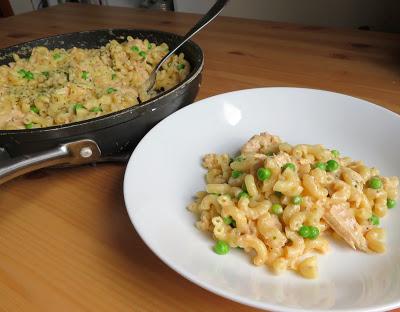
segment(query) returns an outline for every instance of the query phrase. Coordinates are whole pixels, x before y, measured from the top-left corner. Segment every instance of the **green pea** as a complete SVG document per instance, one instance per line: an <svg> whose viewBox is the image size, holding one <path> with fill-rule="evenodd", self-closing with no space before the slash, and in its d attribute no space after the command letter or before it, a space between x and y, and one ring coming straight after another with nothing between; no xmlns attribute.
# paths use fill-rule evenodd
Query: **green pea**
<svg viewBox="0 0 400 312"><path fill-rule="evenodd" d="M287 169L288 168L289 168L294 171L295 169L295 165L292 163L285 163L287 164L283 165L282 169L283 171Z"/></svg>
<svg viewBox="0 0 400 312"><path fill-rule="evenodd" d="M33 127L33 123L32 122L28 124L25 124L25 128L28 129L32 129Z"/></svg>
<svg viewBox="0 0 400 312"><path fill-rule="evenodd" d="M372 177L369 181L369 187L373 189L380 189L382 186L382 181L377 177Z"/></svg>
<svg viewBox="0 0 400 312"><path fill-rule="evenodd" d="M332 150L331 153L335 158L338 158L340 156L340 152L337 150Z"/></svg>
<svg viewBox="0 0 400 312"><path fill-rule="evenodd" d="M94 113L101 112L102 112L102 108L100 107L95 107L91 109L90 112L96 112Z"/></svg>
<svg viewBox="0 0 400 312"><path fill-rule="evenodd" d="M223 218L224 223L231 226L231 227L236 228L236 223L234 219L232 217L228 216L228 217Z"/></svg>
<svg viewBox="0 0 400 312"><path fill-rule="evenodd" d="M232 173L232 177L236 179L237 178L241 176L242 174L242 172L237 170L233 170Z"/></svg>
<svg viewBox="0 0 400 312"><path fill-rule="evenodd" d="M326 167L326 171L331 172L338 170L339 166L338 162L335 160L329 160L328 162L327 160Z"/></svg>
<svg viewBox="0 0 400 312"><path fill-rule="evenodd" d="M223 221L225 224L230 225L231 224L233 220L232 217L228 216L229 217L225 217L224 216Z"/></svg>
<svg viewBox="0 0 400 312"><path fill-rule="evenodd" d="M318 162L314 164L314 168L318 168L325 171L326 169L326 164L322 162Z"/></svg>
<svg viewBox="0 0 400 312"><path fill-rule="evenodd" d="M86 108L82 105L84 104L78 103L77 103L73 105L73 109L76 114L77 110Z"/></svg>
<svg viewBox="0 0 400 312"><path fill-rule="evenodd" d="M53 54L53 59L56 60L60 59L61 58L61 54L60 53L57 53Z"/></svg>
<svg viewBox="0 0 400 312"><path fill-rule="evenodd" d="M131 50L135 52L139 52L140 51L139 47L135 46L133 46L132 45Z"/></svg>
<svg viewBox="0 0 400 312"><path fill-rule="evenodd" d="M302 202L302 197L299 195L295 196L292 198L292 203L296 205L300 205Z"/></svg>
<svg viewBox="0 0 400 312"><path fill-rule="evenodd" d="M313 240L317 238L319 236L320 232L318 228L314 226L309 226L309 230L310 232L308 237L309 239L313 239Z"/></svg>
<svg viewBox="0 0 400 312"><path fill-rule="evenodd" d="M234 161L240 162L246 159L241 155L240 156L236 156L238 157L234 158L233 162Z"/></svg>
<svg viewBox="0 0 400 312"><path fill-rule="evenodd" d="M249 194L245 191L241 191L237 196L239 200L240 199L243 197L249 198Z"/></svg>
<svg viewBox="0 0 400 312"><path fill-rule="evenodd" d="M35 105L31 105L30 107L30 111L32 111L34 113L39 114L39 110Z"/></svg>
<svg viewBox="0 0 400 312"><path fill-rule="evenodd" d="M305 238L309 238L311 232L310 227L306 226L302 225L298 231L298 233L301 237Z"/></svg>
<svg viewBox="0 0 400 312"><path fill-rule="evenodd" d="M369 219L368 219L372 225L378 225L380 224L380 220L379 217L373 214L372 215Z"/></svg>
<svg viewBox="0 0 400 312"><path fill-rule="evenodd" d="M89 79L88 78L89 73L86 71L82 71L81 78L85 80Z"/></svg>
<svg viewBox="0 0 400 312"><path fill-rule="evenodd" d="M185 64L178 64L177 67L178 70L181 70L185 68Z"/></svg>
<svg viewBox="0 0 400 312"><path fill-rule="evenodd" d="M224 255L228 253L230 249L229 245L225 242L220 240L218 240L214 246L214 250L216 253L220 255Z"/></svg>
<svg viewBox="0 0 400 312"><path fill-rule="evenodd" d="M257 176L260 181L264 181L270 179L270 178L272 174L271 170L268 168L264 168L262 167L257 170Z"/></svg>
<svg viewBox="0 0 400 312"><path fill-rule="evenodd" d="M392 199L387 199L387 207L390 209L395 207L396 205L396 200Z"/></svg>
<svg viewBox="0 0 400 312"><path fill-rule="evenodd" d="M107 94L110 94L117 91L118 90L112 87L109 87L106 91Z"/></svg>
<svg viewBox="0 0 400 312"><path fill-rule="evenodd" d="M283 213L283 208L280 204L274 203L276 204L273 204L271 208L271 212L276 215L279 215Z"/></svg>
<svg viewBox="0 0 400 312"><path fill-rule="evenodd" d="M140 54L138 55L142 57L145 58L147 54L145 53L147 52L141 51L137 54Z"/></svg>

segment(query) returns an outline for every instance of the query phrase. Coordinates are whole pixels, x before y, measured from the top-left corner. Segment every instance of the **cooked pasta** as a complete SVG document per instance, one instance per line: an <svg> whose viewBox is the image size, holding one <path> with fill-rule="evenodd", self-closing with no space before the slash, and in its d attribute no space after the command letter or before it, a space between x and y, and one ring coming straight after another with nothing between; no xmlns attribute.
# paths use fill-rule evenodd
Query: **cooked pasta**
<svg viewBox="0 0 400 312"><path fill-rule="evenodd" d="M251 255L253 263L258 266L267 264L274 273L278 274L290 269L295 271L305 278L314 278L318 277L317 253L325 254L329 249L328 234L343 240L351 247L365 252L381 253L385 251L385 232L379 225L379 218L385 216L391 208L395 207L398 194L399 178L381 176L377 168L369 168L361 161L354 161L347 157L341 157L337 150L329 150L320 145L300 145L292 146L284 142L279 137L264 133L252 137L242 148L239 156L233 159L226 154L221 155L209 154L204 157L203 166L207 169L206 180L206 192L199 192L195 200L187 207L200 218L196 225L200 230L212 233L217 243L215 250L218 254L225 254L231 248L240 248Z"/></svg>
<svg viewBox="0 0 400 312"><path fill-rule="evenodd" d="M115 40L110 41L107 45L97 49L83 49L75 47L69 50L61 49L49 50L43 46L33 48L30 58L21 58L15 53L14 61L8 65L0 66L0 129L5 130L46 127L70 123L100 116L136 105L153 97L160 91L170 89L185 79L190 71L190 65L184 58L183 54L173 55L163 64L162 68L157 74L154 90L148 93L144 84L155 66L168 51L168 46L164 43L157 45L146 40L135 39L129 36L126 41L120 43Z"/></svg>

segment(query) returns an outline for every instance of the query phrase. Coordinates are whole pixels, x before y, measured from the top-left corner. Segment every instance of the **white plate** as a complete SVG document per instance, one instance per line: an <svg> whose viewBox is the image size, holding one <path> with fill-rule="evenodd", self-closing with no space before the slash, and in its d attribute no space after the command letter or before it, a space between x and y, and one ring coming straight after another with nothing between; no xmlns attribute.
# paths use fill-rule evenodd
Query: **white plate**
<svg viewBox="0 0 400 312"><path fill-rule="evenodd" d="M210 291L243 304L274 311L377 311L389 310L400 306L400 207L391 210L381 221L388 234L387 240L388 250L384 255L370 255L331 243L332 249L329 254L318 257L320 276L318 280L306 280L291 272L278 276L269 273L266 267L254 267L247 256L239 250L232 250L228 255L220 256L212 252L213 240L195 228L195 217L186 208L195 192L204 189L204 171L201 166L202 155L212 152L221 153L225 152L236 153L242 144L254 134L266 131L278 135L291 144L306 143L313 144L320 143L328 147L340 150L341 154L365 161L367 165L378 167L384 175L400 175L400 117L394 113L366 101L340 94L317 90L294 88L261 88L223 94L203 100L178 111L161 122L146 135L135 150L128 164L124 184L124 193L127 210L137 232L152 251L174 270L193 282Z"/></svg>

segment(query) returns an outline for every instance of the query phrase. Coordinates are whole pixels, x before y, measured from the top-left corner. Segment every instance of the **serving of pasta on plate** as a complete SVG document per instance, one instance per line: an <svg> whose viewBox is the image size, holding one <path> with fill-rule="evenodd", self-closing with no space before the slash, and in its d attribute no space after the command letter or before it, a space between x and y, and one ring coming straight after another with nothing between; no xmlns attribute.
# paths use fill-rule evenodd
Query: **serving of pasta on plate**
<svg viewBox="0 0 400 312"><path fill-rule="evenodd" d="M210 232L215 240L214 251L218 254L227 254L231 248L240 248L251 256L254 264L258 266L267 265L276 275L290 269L307 278L318 278L318 271L316 254L329 252L329 236L342 241L353 249L368 253L385 253L385 231L380 226L380 219L396 206L399 181L398 177L387 177L380 175L379 169L367 167L362 161L355 161L348 157L344 157L336 150L330 150L320 145L301 144L293 146L284 142L277 136L266 133L254 136L242 146L240 155L232 159L228 154L206 154L203 159L203 166L206 170L206 190L197 193L194 201L187 208L198 216L197 228L205 232Z"/></svg>

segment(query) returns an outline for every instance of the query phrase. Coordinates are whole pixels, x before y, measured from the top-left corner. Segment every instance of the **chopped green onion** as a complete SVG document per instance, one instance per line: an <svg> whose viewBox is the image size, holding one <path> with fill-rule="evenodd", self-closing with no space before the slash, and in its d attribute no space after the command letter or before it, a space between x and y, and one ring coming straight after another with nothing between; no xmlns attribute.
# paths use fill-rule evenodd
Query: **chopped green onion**
<svg viewBox="0 0 400 312"><path fill-rule="evenodd" d="M117 91L118 90L112 87L111 87L106 90L107 94L110 94Z"/></svg>
<svg viewBox="0 0 400 312"><path fill-rule="evenodd" d="M61 58L61 54L60 53L57 53L53 54L53 59L56 60L60 59Z"/></svg>
<svg viewBox="0 0 400 312"><path fill-rule="evenodd" d="M373 214L372 215L369 219L368 219L372 225L379 225L380 222L379 217Z"/></svg>
<svg viewBox="0 0 400 312"><path fill-rule="evenodd" d="M135 52L139 52L140 50L137 46L133 46L132 45L131 50Z"/></svg>
<svg viewBox="0 0 400 312"><path fill-rule="evenodd" d="M178 70L181 70L185 68L185 64L178 64L177 67Z"/></svg>
<svg viewBox="0 0 400 312"><path fill-rule="evenodd" d="M392 199L387 199L387 207L390 209L394 208L396 205L396 200Z"/></svg>
<svg viewBox="0 0 400 312"><path fill-rule="evenodd" d="M86 71L82 71L81 77L83 78L81 79L87 80L88 78L88 74L90 74Z"/></svg>
<svg viewBox="0 0 400 312"><path fill-rule="evenodd" d="M257 170L257 176L260 181L264 181L270 179L270 178L272 174L271 170L268 168L264 168L262 167Z"/></svg>
<svg viewBox="0 0 400 312"><path fill-rule="evenodd" d="M86 108L82 105L84 104L78 103L77 103L73 105L73 109L76 114L77 110Z"/></svg>
<svg viewBox="0 0 400 312"><path fill-rule="evenodd" d="M22 76L22 78L29 80L35 79L34 78L34 76L32 72L24 70L25 69L22 69L17 72Z"/></svg>
<svg viewBox="0 0 400 312"><path fill-rule="evenodd" d="M329 160L328 162L327 160L326 167L326 171L331 172L338 170L339 166L338 162L335 160Z"/></svg>
<svg viewBox="0 0 400 312"><path fill-rule="evenodd" d="M380 189L382 186L382 181L377 177L372 177L369 181L369 187L373 189Z"/></svg>
<svg viewBox="0 0 400 312"><path fill-rule="evenodd" d="M289 168L294 171L295 169L295 165L292 163L286 163L282 168L284 172L287 168Z"/></svg>
<svg viewBox="0 0 400 312"><path fill-rule="evenodd" d="M283 194L281 192L277 191L274 192L274 193L278 198L282 197Z"/></svg>
<svg viewBox="0 0 400 312"><path fill-rule="evenodd" d="M95 107L91 109L90 112L96 112L94 113L101 112L102 112L102 108L100 107Z"/></svg>
<svg viewBox="0 0 400 312"><path fill-rule="evenodd" d="M39 114L39 110L35 105L31 105L30 107L30 111L32 111L34 113Z"/></svg>
<svg viewBox="0 0 400 312"><path fill-rule="evenodd" d="M33 127L33 123L32 122L28 124L25 124L25 128L28 129L32 129Z"/></svg>
<svg viewBox="0 0 400 312"><path fill-rule="evenodd" d="M114 80L116 78L116 74L114 73L111 75L111 79Z"/></svg>
<svg viewBox="0 0 400 312"><path fill-rule="evenodd" d="M49 72L47 71L43 71L45 72L40 73L46 77L47 80L49 77Z"/></svg>
<svg viewBox="0 0 400 312"><path fill-rule="evenodd" d="M276 203L272 205L271 208L271 212L276 215L279 215L283 213L283 207L279 204Z"/></svg>
<svg viewBox="0 0 400 312"><path fill-rule="evenodd" d="M214 247L214 251L218 254L220 255L224 255L228 253L230 249L229 245L225 242L220 240L218 240L215 245Z"/></svg>
<svg viewBox="0 0 400 312"><path fill-rule="evenodd" d="M152 47L152 44L149 42L147 46L148 48L149 51Z"/></svg>
<svg viewBox="0 0 400 312"><path fill-rule="evenodd" d="M145 53L147 52L141 51L137 54L140 54L138 55L142 57L145 58L147 54Z"/></svg>
<svg viewBox="0 0 400 312"><path fill-rule="evenodd" d="M271 151L267 153L266 152L266 156L274 156L275 154L276 153Z"/></svg>
<svg viewBox="0 0 400 312"><path fill-rule="evenodd" d="M237 170L233 170L232 173L232 178L236 178L235 179L241 176L242 174L242 172Z"/></svg>

